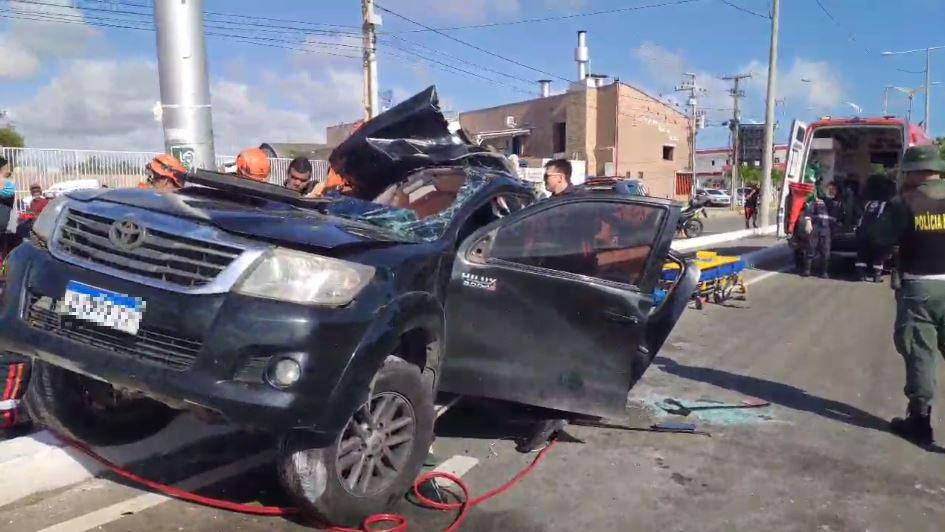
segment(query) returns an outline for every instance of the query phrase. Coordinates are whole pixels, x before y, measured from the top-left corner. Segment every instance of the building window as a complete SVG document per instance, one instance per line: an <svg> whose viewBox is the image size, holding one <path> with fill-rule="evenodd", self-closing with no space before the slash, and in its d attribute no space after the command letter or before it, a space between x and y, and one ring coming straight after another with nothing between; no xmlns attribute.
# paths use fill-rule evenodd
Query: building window
<svg viewBox="0 0 945 532"><path fill-rule="evenodd" d="M781 161L780 162L780 157L774 157L774 163L780 163Z"/></svg>
<svg viewBox="0 0 945 532"><path fill-rule="evenodd" d="M712 159L714 160L711 160L711 166L716 166L716 160Z"/></svg>
<svg viewBox="0 0 945 532"><path fill-rule="evenodd" d="M663 160L672 161L674 158L674 146L662 146L662 156Z"/></svg>
<svg viewBox="0 0 945 532"><path fill-rule="evenodd" d="M639 171L638 174L638 179L643 180L644 178L644 173L643 171Z"/></svg>
<svg viewBox="0 0 945 532"><path fill-rule="evenodd" d="M558 122L553 124L553 153L562 153L566 151L566 122Z"/></svg>

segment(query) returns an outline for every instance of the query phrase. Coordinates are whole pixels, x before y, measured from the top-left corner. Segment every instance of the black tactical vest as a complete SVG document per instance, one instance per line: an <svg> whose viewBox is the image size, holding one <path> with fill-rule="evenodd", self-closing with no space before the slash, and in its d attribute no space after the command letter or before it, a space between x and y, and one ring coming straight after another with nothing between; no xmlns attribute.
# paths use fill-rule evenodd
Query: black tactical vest
<svg viewBox="0 0 945 532"><path fill-rule="evenodd" d="M928 183L901 195L906 208L907 216L907 226L900 248L900 265L903 272L915 275L934 275L945 274L945 195L940 198L933 198L928 195L928 189L932 187L945 187L945 183Z"/></svg>

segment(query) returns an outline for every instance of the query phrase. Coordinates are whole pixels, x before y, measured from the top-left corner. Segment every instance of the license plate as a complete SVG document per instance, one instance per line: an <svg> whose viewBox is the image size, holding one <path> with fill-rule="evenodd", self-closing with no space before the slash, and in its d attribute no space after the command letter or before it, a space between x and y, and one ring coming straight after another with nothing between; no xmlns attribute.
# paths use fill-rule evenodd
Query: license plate
<svg viewBox="0 0 945 532"><path fill-rule="evenodd" d="M59 311L59 313L135 336L138 332L145 307L145 302L141 299L79 283L71 280L67 286Z"/></svg>

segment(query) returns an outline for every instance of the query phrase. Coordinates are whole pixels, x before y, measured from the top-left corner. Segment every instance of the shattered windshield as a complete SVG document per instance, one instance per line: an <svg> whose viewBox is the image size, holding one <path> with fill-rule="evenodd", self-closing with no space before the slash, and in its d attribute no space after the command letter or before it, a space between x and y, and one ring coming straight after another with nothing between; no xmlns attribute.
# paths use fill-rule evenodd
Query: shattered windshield
<svg viewBox="0 0 945 532"><path fill-rule="evenodd" d="M478 192L487 183L489 175L482 169L473 167L429 168L415 174L402 183L390 187L371 202L341 196L326 205L326 214L340 217L376 226L405 240L428 242L441 238L457 212L467 200Z"/></svg>

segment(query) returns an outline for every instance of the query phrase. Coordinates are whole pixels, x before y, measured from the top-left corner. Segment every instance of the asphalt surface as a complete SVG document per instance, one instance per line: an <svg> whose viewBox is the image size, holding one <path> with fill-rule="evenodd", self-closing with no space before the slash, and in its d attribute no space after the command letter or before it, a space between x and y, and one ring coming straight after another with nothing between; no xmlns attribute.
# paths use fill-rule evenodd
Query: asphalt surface
<svg viewBox="0 0 945 532"><path fill-rule="evenodd" d="M740 211L736 212L721 208L709 208L707 210L708 218L699 218L703 222L704 228L703 235L709 235L723 233L745 229L743 216Z"/></svg>
<svg viewBox="0 0 945 532"><path fill-rule="evenodd" d="M572 426L539 467L510 492L473 510L463 530L553 531L666 530L679 531L782 530L868 530L939 531L945 528L945 456L916 448L886 432L886 420L904 410L902 362L892 347L893 298L887 286L835 280L803 279L780 271L782 263L768 263L751 272L748 301L687 311L653 366L629 395L627 417L614 422L644 427L655 421L692 421L712 436L665 434ZM305 530L303 526L284 518L243 516L175 501L163 501L121 481L105 477L51 493L39 494L0 508L0 530L40 530L59 524L58 530L150 531ZM435 453L443 459L459 456L474 464L463 477L476 495L505 481L535 457L514 452L512 443L502 438L516 432L488 407L461 404L441 419ZM220 465L242 461L267 445L263 440L230 436L215 439L135 469L160 480L176 481ZM285 504L270 467L263 466L203 489L199 492L245 502ZM770 408L705 411L683 417L666 414L657 404L667 397L696 406L738 402L752 397L772 402ZM451 516L402 503L395 509L409 518L412 530L440 530L449 523ZM945 435L945 424L938 420L936 428Z"/></svg>

